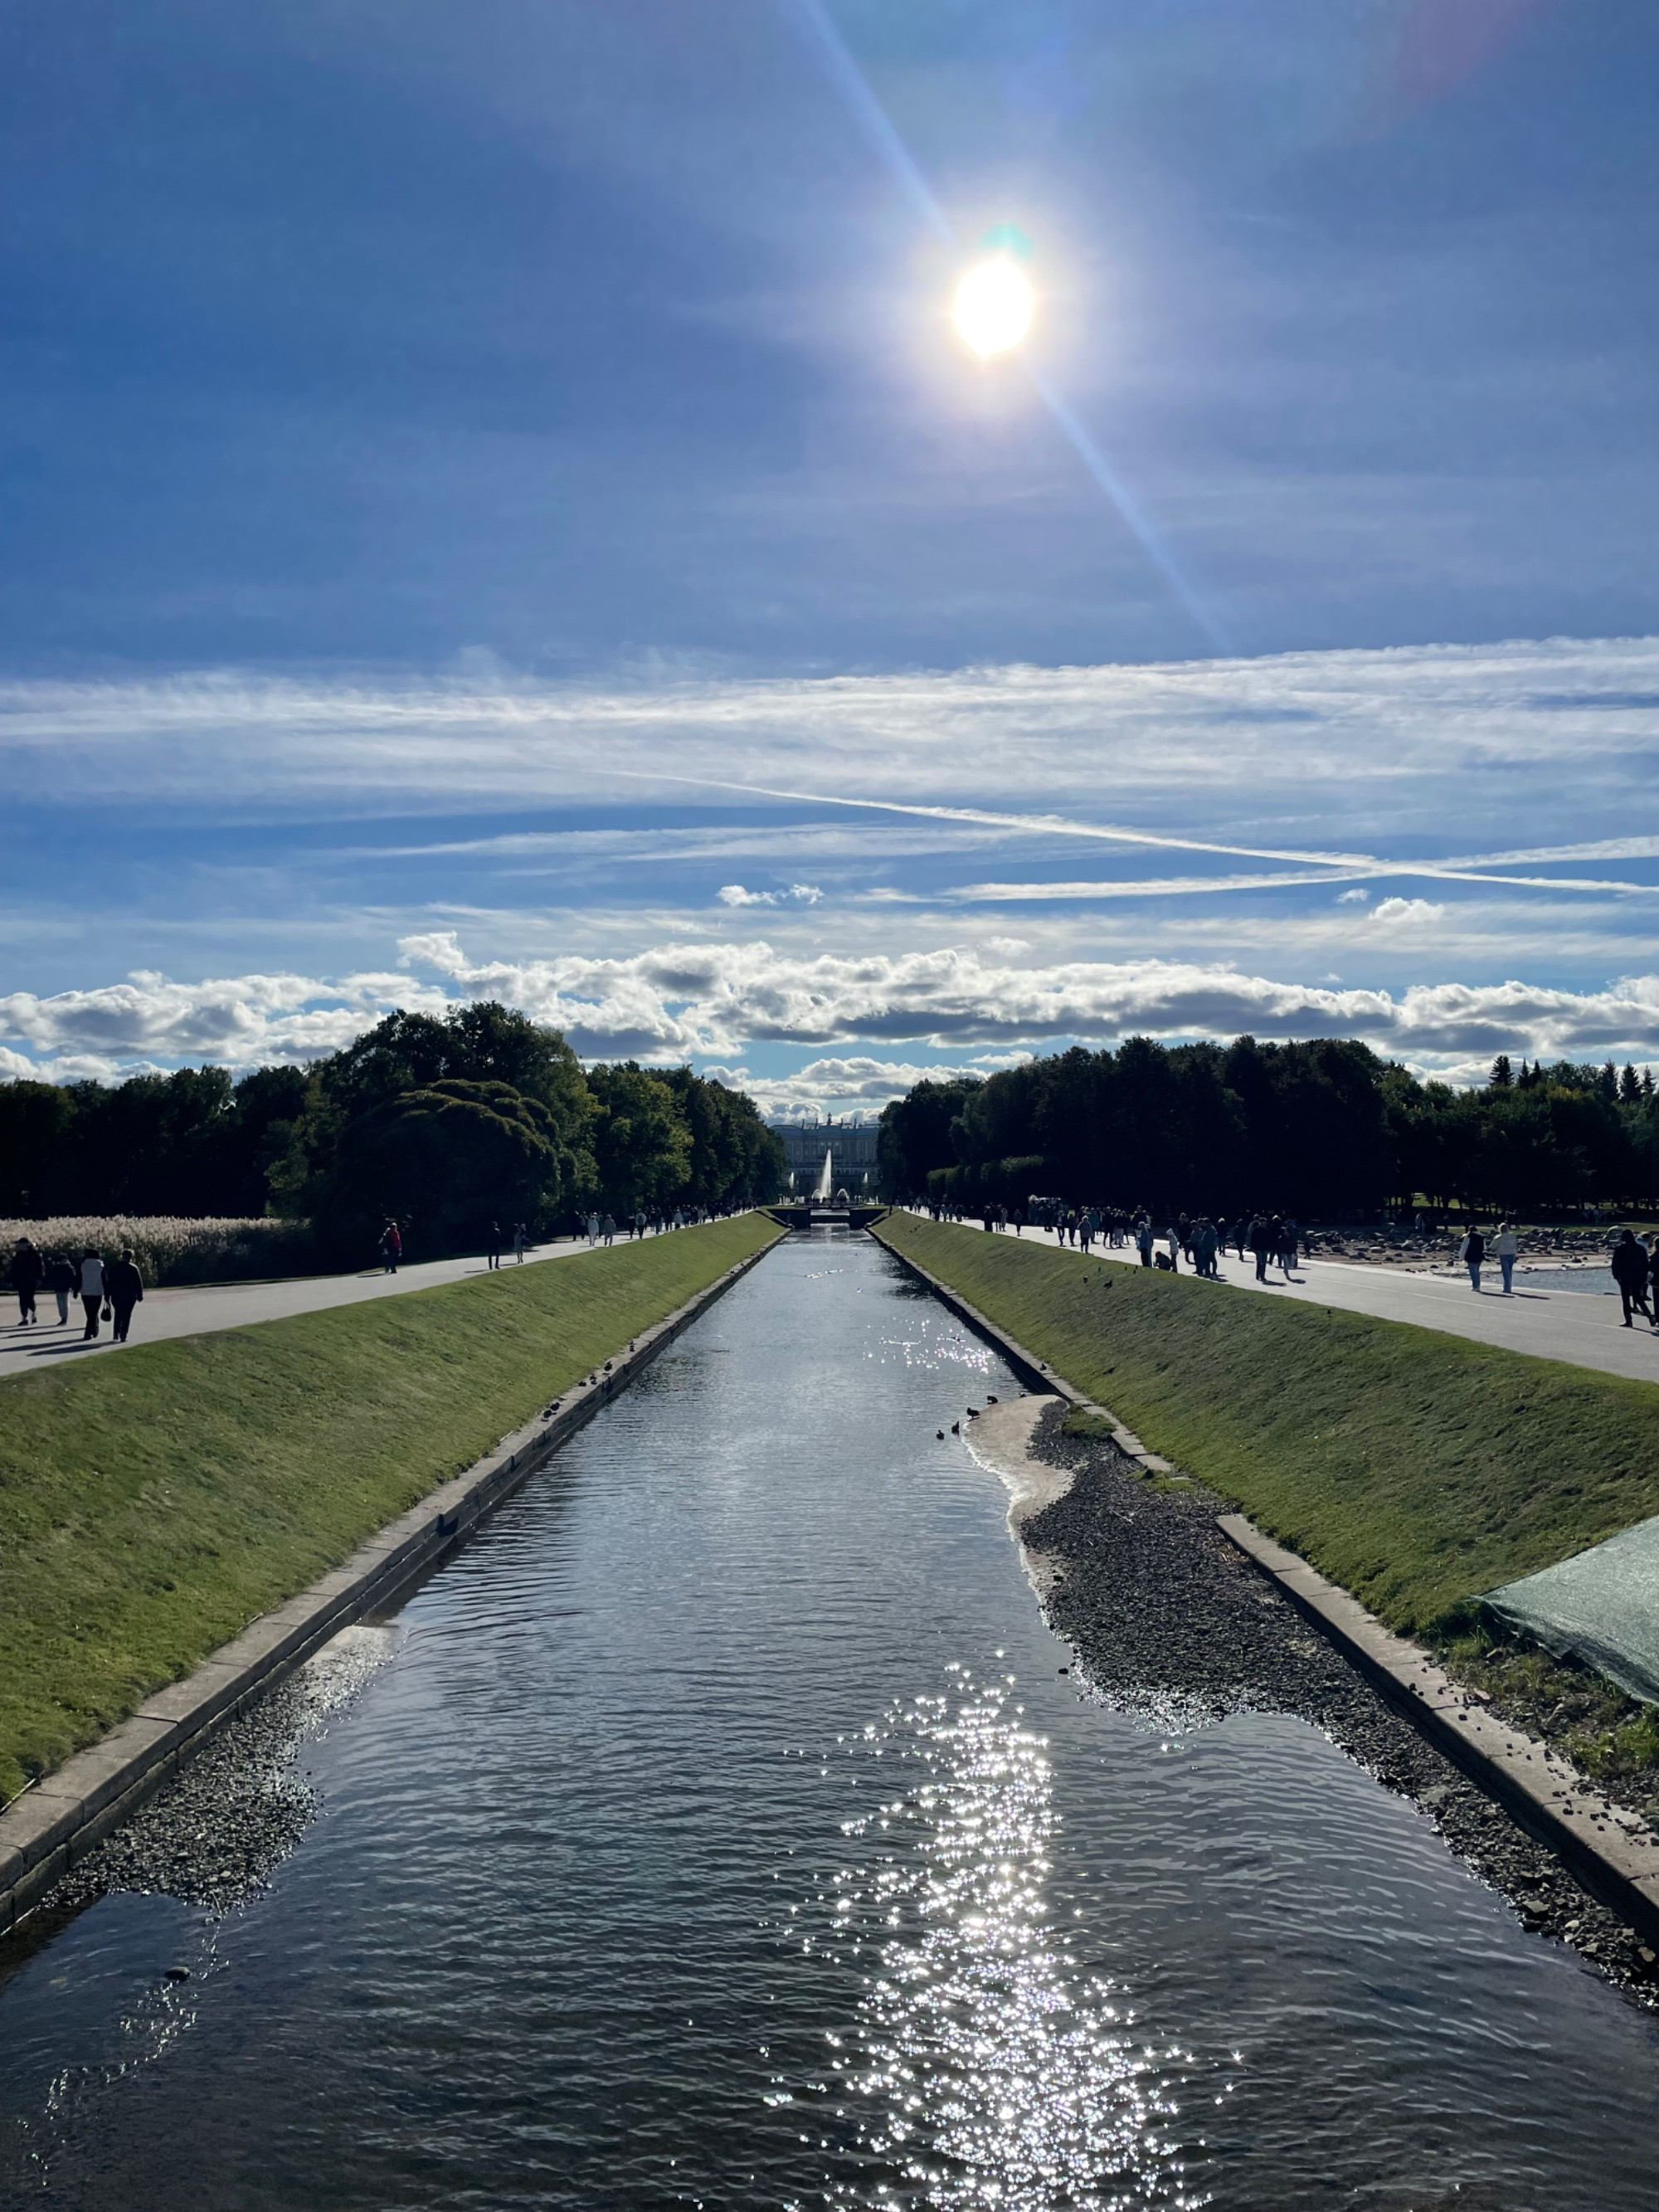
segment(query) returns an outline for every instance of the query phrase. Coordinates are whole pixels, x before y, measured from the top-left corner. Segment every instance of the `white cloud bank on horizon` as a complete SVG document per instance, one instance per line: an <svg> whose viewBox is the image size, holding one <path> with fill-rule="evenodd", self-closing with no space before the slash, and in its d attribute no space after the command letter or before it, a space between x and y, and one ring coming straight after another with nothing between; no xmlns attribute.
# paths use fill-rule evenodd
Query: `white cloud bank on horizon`
<svg viewBox="0 0 1659 2212"><path fill-rule="evenodd" d="M1425 1072L1475 1080L1495 1054L1644 1060L1659 1056L1659 975L1624 977L1597 991L1575 992L1523 983L1413 985L1402 994L1272 980L1224 964L1145 960L1015 966L959 946L892 956L782 953L765 942L661 944L629 957L474 961L447 930L405 937L398 948L407 969L325 979L286 973L180 983L149 970L104 988L0 999L0 1074L106 1077L132 1067L216 1060L236 1067L316 1057L349 1042L393 1006L435 1012L469 998L496 998L563 1030L583 1058L735 1063L757 1046L816 1050L816 1094L805 1076L753 1078L783 1106L872 1101L894 1095L925 1070L904 1061L823 1056L833 1046L918 1044L980 1068L1070 1039L1108 1045L1127 1036L1290 1038L1352 1035Z"/></svg>

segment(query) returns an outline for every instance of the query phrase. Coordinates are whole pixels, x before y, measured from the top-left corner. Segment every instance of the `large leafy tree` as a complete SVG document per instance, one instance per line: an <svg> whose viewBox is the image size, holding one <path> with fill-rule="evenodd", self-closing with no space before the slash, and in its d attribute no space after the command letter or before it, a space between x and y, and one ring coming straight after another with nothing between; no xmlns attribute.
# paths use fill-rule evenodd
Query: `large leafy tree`
<svg viewBox="0 0 1659 2212"><path fill-rule="evenodd" d="M591 1069L587 1080L600 1112L595 1132L598 1186L603 1203L620 1214L667 1206L686 1194L695 1152L692 1133L678 1110L675 1091L668 1082L630 1062Z"/></svg>
<svg viewBox="0 0 1659 2212"><path fill-rule="evenodd" d="M957 1164L958 1157L952 1128L982 1083L979 1077L951 1077L940 1080L924 1079L902 1097L889 1103L879 1118L877 1141L878 1180L883 1195L891 1200L919 1195L927 1191L929 1173Z"/></svg>
<svg viewBox="0 0 1659 2212"><path fill-rule="evenodd" d="M504 1083L443 1079L384 1097L349 1124L317 1193L317 1221L325 1245L336 1254L369 1252L385 1220L398 1220L411 1249L429 1255L479 1244L494 1219L507 1230L520 1220L539 1231L572 1199L586 1164L566 1145L557 1119L546 1105Z"/></svg>

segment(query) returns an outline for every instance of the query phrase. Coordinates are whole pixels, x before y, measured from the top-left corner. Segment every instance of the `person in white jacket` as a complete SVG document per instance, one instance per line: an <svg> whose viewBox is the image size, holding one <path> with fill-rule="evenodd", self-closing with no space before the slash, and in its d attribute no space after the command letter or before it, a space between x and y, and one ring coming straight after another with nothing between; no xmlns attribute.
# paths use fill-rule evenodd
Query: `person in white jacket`
<svg viewBox="0 0 1659 2212"><path fill-rule="evenodd" d="M84 1252L79 1272L79 1294L86 1315L82 1341L95 1340L99 1337L100 1310L106 1296L103 1266L99 1255L88 1247Z"/></svg>
<svg viewBox="0 0 1659 2212"><path fill-rule="evenodd" d="M1504 1295L1512 1295L1512 1276L1518 1245L1511 1224L1504 1222L1492 1244L1490 1252L1498 1261L1501 1270Z"/></svg>

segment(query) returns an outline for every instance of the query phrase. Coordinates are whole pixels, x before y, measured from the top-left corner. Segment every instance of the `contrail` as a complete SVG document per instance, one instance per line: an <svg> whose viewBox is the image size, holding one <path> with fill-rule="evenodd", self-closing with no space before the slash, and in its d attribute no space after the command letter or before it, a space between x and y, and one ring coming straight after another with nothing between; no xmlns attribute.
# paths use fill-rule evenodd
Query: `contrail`
<svg viewBox="0 0 1659 2212"><path fill-rule="evenodd" d="M610 773L624 779L734 792L804 804L870 811L1168 850L1202 853L1228 858L1282 861L1296 866L1341 872L1306 879L1334 883L1396 877L1590 892L1653 893L1654 886L1628 881L1496 875L1482 871L1478 863L1462 866L1396 860L1365 854L1310 852L1304 849L1258 848L1077 822L1055 815L1033 815L813 793L722 779L613 769Z"/></svg>
<svg viewBox="0 0 1659 2212"><path fill-rule="evenodd" d="M879 102L822 0L782 0L785 9L824 66L861 131L928 228L946 244L959 244L955 228L908 149ZM1041 374L1029 371L1036 392L1061 433L1183 610L1217 652L1228 656L1236 652L1115 468L1062 396Z"/></svg>

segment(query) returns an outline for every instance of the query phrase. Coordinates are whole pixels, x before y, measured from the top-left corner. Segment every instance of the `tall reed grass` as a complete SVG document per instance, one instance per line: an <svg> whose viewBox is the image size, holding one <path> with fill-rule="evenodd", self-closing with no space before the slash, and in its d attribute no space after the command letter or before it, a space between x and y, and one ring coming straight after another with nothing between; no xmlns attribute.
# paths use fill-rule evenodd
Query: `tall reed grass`
<svg viewBox="0 0 1659 2212"><path fill-rule="evenodd" d="M106 1259L130 1245L147 1283L165 1285L292 1275L314 1271L319 1264L310 1224L264 1218L148 1217L54 1217L38 1221L0 1220L0 1280L17 1238L29 1237L44 1255L64 1252L78 1259L88 1247Z"/></svg>

